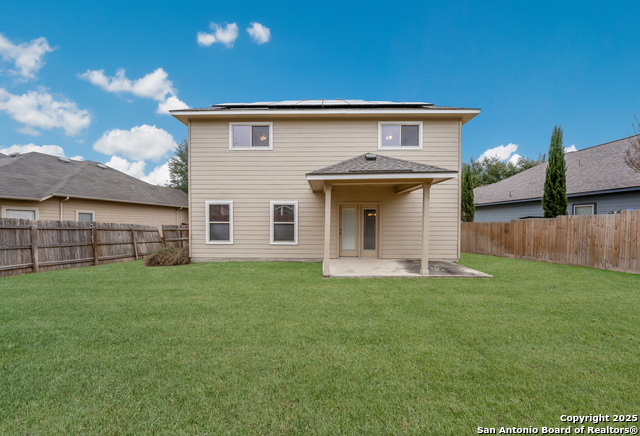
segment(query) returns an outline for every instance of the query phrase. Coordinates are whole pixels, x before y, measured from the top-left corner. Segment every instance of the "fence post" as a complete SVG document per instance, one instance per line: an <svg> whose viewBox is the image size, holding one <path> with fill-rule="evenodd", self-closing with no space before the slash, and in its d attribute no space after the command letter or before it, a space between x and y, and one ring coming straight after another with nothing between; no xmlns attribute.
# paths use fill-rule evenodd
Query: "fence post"
<svg viewBox="0 0 640 436"><path fill-rule="evenodd" d="M167 247L166 234L166 232L164 227L163 225L162 231L162 235L163 247Z"/></svg>
<svg viewBox="0 0 640 436"><path fill-rule="evenodd" d="M37 228L37 224L33 224L31 227L31 247L33 268L33 272L39 272L39 266L38 261L39 263L38 243Z"/></svg>
<svg viewBox="0 0 640 436"><path fill-rule="evenodd" d="M98 265L99 258L98 257L98 230L96 225L94 224L92 228L92 246L94 261L94 265Z"/></svg>
<svg viewBox="0 0 640 436"><path fill-rule="evenodd" d="M131 233L133 248L134 257L137 261L139 258L137 246L135 233L135 229L133 228L131 228Z"/></svg>

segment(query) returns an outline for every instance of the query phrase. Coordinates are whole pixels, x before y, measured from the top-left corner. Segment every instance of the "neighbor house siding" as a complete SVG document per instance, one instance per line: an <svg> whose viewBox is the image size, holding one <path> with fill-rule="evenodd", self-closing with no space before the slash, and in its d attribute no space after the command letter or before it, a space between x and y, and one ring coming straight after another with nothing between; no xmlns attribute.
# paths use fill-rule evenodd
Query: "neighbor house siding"
<svg viewBox="0 0 640 436"><path fill-rule="evenodd" d="M187 223L188 218L186 208L156 206L102 201L70 199L66 201L62 198L55 197L41 202L6 200L0 198L0 207L10 207L35 208L39 210L39 220L65 220L76 221L76 211L93 211L95 221L100 222L138 224L157 226ZM60 214L62 206L62 218Z"/></svg>
<svg viewBox="0 0 640 436"><path fill-rule="evenodd" d="M476 209L475 213L474 222L507 222L515 219L519 219L525 217L543 217L544 213L541 206L541 201L536 201L497 205L488 205L484 206L476 205Z"/></svg>
<svg viewBox="0 0 640 436"><path fill-rule="evenodd" d="M596 203L596 214L605 214L623 210L631 210L640 209L640 191L632 191L628 192L591 195L572 196L568 198L568 206L567 215L573 215L573 205L587 204L592 203ZM541 200L527 202L503 204L499 205L476 205L475 222L505 222L526 217L543 217L544 213L541 204Z"/></svg>
<svg viewBox="0 0 640 436"><path fill-rule="evenodd" d="M190 178L191 254L194 260L235 259L295 259L320 260L323 256L324 220L324 193L313 193L304 174L367 152L419 162L459 171L460 124L458 120L430 120L426 117L386 116L344 119L270 118L256 116L240 119L236 118L190 121ZM349 197L348 201L382 201L382 257L397 258L420 258L420 241L422 194L420 190L400 195L391 192L389 188L373 188L362 194L362 198ZM458 259L459 199L459 181L452 180L432 186L430 228L431 258ZM378 121L423 120L423 150L378 150ZM270 200L298 201L299 219L298 245L271 245L269 234ZM205 201L234 201L234 244L222 246L205 244ZM273 150L229 150L229 121L248 121L273 122ZM331 256L337 257L337 204L345 198L340 196L341 187L337 187L333 201Z"/></svg>

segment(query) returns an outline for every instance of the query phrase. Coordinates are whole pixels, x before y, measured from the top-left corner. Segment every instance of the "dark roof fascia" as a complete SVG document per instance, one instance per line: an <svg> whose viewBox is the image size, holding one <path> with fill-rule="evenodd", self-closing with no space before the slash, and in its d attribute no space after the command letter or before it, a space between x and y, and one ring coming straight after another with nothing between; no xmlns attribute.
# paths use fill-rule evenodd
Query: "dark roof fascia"
<svg viewBox="0 0 640 436"><path fill-rule="evenodd" d="M640 187L633 187L629 188L623 188L611 190L593 191L578 193L567 194L567 198L580 197L596 195L600 195L620 193L636 191L640 191ZM503 205L508 204L530 202L537 201L541 201L543 197L533 197L535 198L520 199L508 201L504 201L487 203L478 203L474 205L477 207L499 205Z"/></svg>
<svg viewBox="0 0 640 436"><path fill-rule="evenodd" d="M21 201L31 201L40 202L51 196L49 196L41 199L42 198L20 197L12 196L0 195L0 199L12 200Z"/></svg>
<svg viewBox="0 0 640 436"><path fill-rule="evenodd" d="M41 198L17 197L0 195L0 199L23 201L27 201L42 202L54 197L61 198L77 199L81 200L102 201L118 203L135 204L152 206L165 207L184 209L188 209L188 205L170 204L164 203L166 204L133 201L121 200L110 198L91 197L54 193Z"/></svg>
<svg viewBox="0 0 640 436"><path fill-rule="evenodd" d="M166 203L164 204L154 203L135 201L131 201L96 197L90 197L71 195L65 194L55 193L40 200L43 201L50 197L67 197L71 198L84 200L103 201L119 203L136 204L154 206L164 207L181 208L188 208L188 203L187 205L171 204Z"/></svg>
<svg viewBox="0 0 640 436"><path fill-rule="evenodd" d="M436 169L432 171L415 171L407 170L403 171L391 170L373 170L371 171L363 170L344 172L314 172L306 173L305 176L313 176L336 175L348 176L353 175L389 175L393 174L398 175L403 177L409 174L419 175L422 174L434 174L455 175L459 172L445 169Z"/></svg>

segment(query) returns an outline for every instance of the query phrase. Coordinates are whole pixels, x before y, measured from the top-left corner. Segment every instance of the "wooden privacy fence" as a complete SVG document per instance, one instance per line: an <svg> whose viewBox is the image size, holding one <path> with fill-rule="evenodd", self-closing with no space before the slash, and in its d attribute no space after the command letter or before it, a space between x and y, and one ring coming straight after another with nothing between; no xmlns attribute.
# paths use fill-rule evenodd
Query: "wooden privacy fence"
<svg viewBox="0 0 640 436"><path fill-rule="evenodd" d="M129 260L136 260L165 246L182 247L188 245L188 232L185 238L186 226L168 226L161 236L158 227L140 225L109 223L90 223L71 221L34 221L22 219L1 218L0 223L0 277L24 273L101 264Z"/></svg>
<svg viewBox="0 0 640 436"><path fill-rule="evenodd" d="M172 246L178 248L182 248L188 246L189 235L188 232L188 225L162 225L162 237L164 246Z"/></svg>
<svg viewBox="0 0 640 436"><path fill-rule="evenodd" d="M576 216L563 216L552 219L525 219L508 222L480 223L461 223L461 250L466 252L543 261L628 272L640 273L640 210L634 211L623 211L619 214Z"/></svg>

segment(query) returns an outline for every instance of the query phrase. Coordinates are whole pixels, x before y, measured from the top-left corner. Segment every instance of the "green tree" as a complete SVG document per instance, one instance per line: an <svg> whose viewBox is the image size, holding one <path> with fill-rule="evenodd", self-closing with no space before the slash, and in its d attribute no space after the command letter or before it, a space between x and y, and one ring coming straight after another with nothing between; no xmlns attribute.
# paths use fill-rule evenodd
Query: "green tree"
<svg viewBox="0 0 640 436"><path fill-rule="evenodd" d="M566 194L566 164L564 156L563 141L563 131L561 127L555 126L552 133L548 153L549 157L544 186L542 205L545 218L554 218L560 215L566 215L567 211L568 200Z"/></svg>
<svg viewBox="0 0 640 436"><path fill-rule="evenodd" d="M474 183L470 165L466 163L462 165L461 196L461 203L462 221L467 222L473 222L475 214L474 195L473 191L474 187Z"/></svg>
<svg viewBox="0 0 640 436"><path fill-rule="evenodd" d="M170 177L169 187L182 190L186 193L188 192L188 142L185 137L177 146L175 149L175 154L168 162Z"/></svg>
<svg viewBox="0 0 640 436"><path fill-rule="evenodd" d="M624 159L626 164L634 171L640 173L640 122L636 116L636 122L633 126L636 135L630 138L629 137L630 146L625 155Z"/></svg>
<svg viewBox="0 0 640 436"><path fill-rule="evenodd" d="M521 157L515 164L511 162L505 162L501 161L496 157L485 158L481 160L476 160L472 157L468 165L474 181L474 187L495 183L544 162L546 156L543 154L536 159Z"/></svg>

